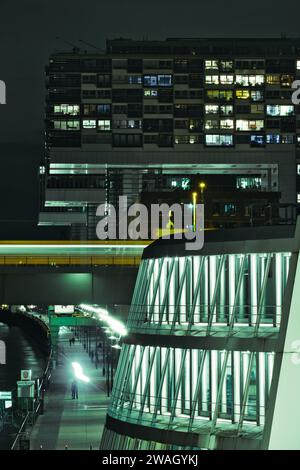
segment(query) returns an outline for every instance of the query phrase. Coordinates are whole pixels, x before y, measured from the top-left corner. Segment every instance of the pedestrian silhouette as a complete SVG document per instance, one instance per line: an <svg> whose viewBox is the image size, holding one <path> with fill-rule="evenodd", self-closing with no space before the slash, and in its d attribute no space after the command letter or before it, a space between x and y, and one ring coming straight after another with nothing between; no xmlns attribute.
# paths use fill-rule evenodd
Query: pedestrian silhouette
<svg viewBox="0 0 300 470"><path fill-rule="evenodd" d="M71 386L72 399L78 399L78 388L77 381L74 379Z"/></svg>

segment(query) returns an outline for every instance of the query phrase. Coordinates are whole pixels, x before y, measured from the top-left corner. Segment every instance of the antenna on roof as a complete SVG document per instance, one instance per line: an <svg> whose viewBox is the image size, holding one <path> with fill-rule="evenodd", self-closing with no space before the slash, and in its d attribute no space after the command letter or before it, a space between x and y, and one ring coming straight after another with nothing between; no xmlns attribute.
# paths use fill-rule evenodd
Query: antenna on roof
<svg viewBox="0 0 300 470"><path fill-rule="evenodd" d="M74 44L68 41L67 41L63 38L56 36L56 39L61 41L70 46L72 46L73 50L73 52L79 52L80 49Z"/></svg>
<svg viewBox="0 0 300 470"><path fill-rule="evenodd" d="M99 51L104 52L103 49L100 48L96 46L81 39L78 40L78 41L93 48L98 50Z"/></svg>

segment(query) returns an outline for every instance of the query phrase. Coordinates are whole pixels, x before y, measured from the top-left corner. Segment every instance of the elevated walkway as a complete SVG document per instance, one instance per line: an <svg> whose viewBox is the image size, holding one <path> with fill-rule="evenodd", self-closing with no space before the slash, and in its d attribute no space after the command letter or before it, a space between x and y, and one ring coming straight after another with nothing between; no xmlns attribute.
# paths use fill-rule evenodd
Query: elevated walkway
<svg viewBox="0 0 300 470"><path fill-rule="evenodd" d="M64 450L67 445L68 450L98 450L100 440L105 421L109 398L107 398L105 377L101 377L101 366L97 369L78 339L71 347L68 341L73 334L66 328L61 328L58 343L58 364L51 377L51 384L45 397L44 414L39 417L30 437L32 450L40 450L42 445L43 450ZM79 393L78 400L71 399L71 385L73 378L72 362L78 362L82 367L85 375L90 378L90 383L85 383L77 380Z"/></svg>
<svg viewBox="0 0 300 470"><path fill-rule="evenodd" d="M87 266L101 266L105 265L120 266L138 266L142 255L143 250L150 242L149 240L127 241L128 240L121 241L117 240L101 241L96 241L11 241L0 241L0 266Z"/></svg>

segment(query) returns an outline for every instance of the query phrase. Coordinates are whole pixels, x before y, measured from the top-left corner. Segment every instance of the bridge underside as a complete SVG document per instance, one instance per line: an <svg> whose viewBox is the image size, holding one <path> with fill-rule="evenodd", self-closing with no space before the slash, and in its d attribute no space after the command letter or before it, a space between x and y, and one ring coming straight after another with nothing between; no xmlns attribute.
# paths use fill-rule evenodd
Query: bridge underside
<svg viewBox="0 0 300 470"><path fill-rule="evenodd" d="M137 267L105 266L90 268L78 267L74 268L54 267L31 267L4 267L0 269L0 304L16 305L25 304L40 304L51 305L55 304L66 305L72 304L89 303L103 305L115 304L126 305L130 304L137 273Z"/></svg>

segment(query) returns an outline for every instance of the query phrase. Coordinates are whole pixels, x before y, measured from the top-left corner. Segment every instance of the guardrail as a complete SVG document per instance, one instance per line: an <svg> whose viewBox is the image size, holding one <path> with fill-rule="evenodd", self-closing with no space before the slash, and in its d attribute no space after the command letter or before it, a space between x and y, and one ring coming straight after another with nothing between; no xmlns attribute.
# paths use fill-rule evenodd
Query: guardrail
<svg viewBox="0 0 300 470"><path fill-rule="evenodd" d="M41 265L46 266L93 266L114 265L121 266L119 265L138 266L141 260L141 256L125 256L119 255L121 256L0 256L0 265L21 266L37 266Z"/></svg>
<svg viewBox="0 0 300 470"><path fill-rule="evenodd" d="M42 378L36 391L36 397L33 402L32 410L27 412L23 420L19 430L15 437L14 441L11 447L11 450L29 450L30 446L30 434L37 419L39 415L44 413L44 394L50 383L51 375L52 353L52 349L51 351Z"/></svg>

